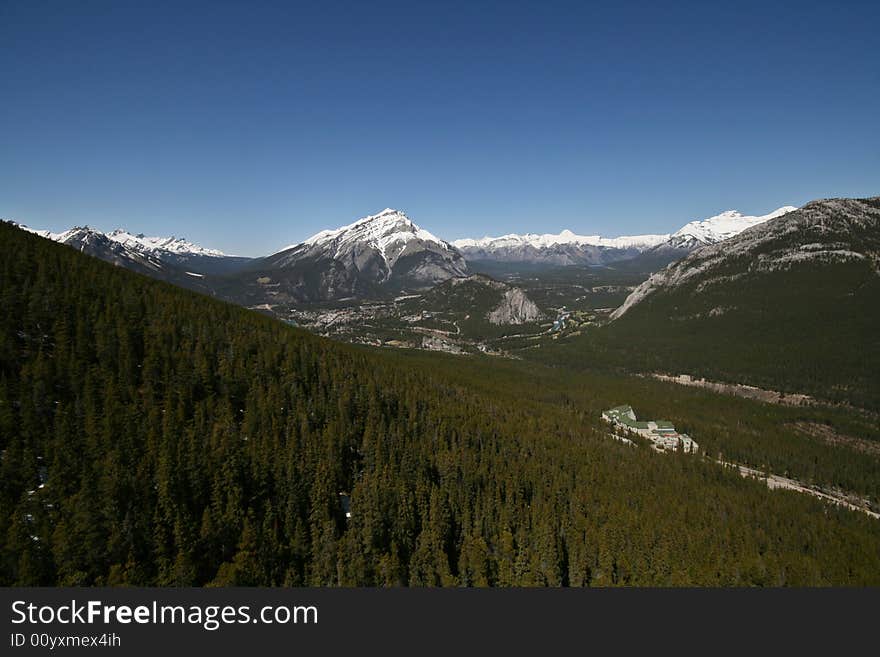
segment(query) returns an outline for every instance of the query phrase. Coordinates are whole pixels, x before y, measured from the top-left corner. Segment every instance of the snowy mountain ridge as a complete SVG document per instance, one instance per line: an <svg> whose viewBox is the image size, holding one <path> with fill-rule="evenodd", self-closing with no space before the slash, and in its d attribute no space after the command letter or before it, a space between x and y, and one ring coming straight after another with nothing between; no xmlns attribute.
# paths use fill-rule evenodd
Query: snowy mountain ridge
<svg viewBox="0 0 880 657"><path fill-rule="evenodd" d="M338 258L356 245L371 247L375 249L390 266L406 249L408 244L415 240L436 245L439 249L450 250L450 244L415 224L403 211L387 208L377 214L364 217L350 224L334 229L322 231L300 243L283 248L278 254L291 249L314 248L328 248L331 258Z"/></svg>
<svg viewBox="0 0 880 657"><path fill-rule="evenodd" d="M173 236L167 237L150 237L143 234L133 234L123 229L119 228L107 234L110 239L136 249L148 251L160 250L180 255L196 255L214 257L227 257L225 253L219 250L203 247L180 237Z"/></svg>
<svg viewBox="0 0 880 657"><path fill-rule="evenodd" d="M782 216L797 209L793 206L783 206L765 215L755 216L744 215L735 210L729 210L703 220L691 221L670 236L669 241L671 245L688 247L691 243L708 244L713 244L730 238L751 227Z"/></svg>
<svg viewBox="0 0 880 657"><path fill-rule="evenodd" d="M261 261L267 272L274 272L274 276L282 279L295 300L327 300L353 296L362 297L380 294L382 289L424 289L449 279L466 276L468 272L464 258L454 246L418 226L403 211L388 208L336 229L322 231Z"/></svg>
<svg viewBox="0 0 880 657"><path fill-rule="evenodd" d="M597 235L579 235L569 230L564 230L558 234L509 234L497 237L469 238L456 240L452 243L468 258L506 261L551 262L558 264L595 264L652 250L682 250L689 251L704 245L717 243L734 236L746 229L796 210L794 206L784 206L768 214L759 216L749 216L732 209L708 218L689 222L673 233L636 235L608 238Z"/></svg>
<svg viewBox="0 0 880 657"><path fill-rule="evenodd" d="M67 230L57 233L46 230L34 229L22 224L18 224L22 229L54 241L67 244L72 240L89 236L102 236L131 250L148 255L159 255L163 252L176 255L192 255L212 257L228 257L222 251L215 249L209 249L175 236L167 237L150 237L143 234L133 234L124 229L118 228L108 233L104 233L89 226L75 226Z"/></svg>
<svg viewBox="0 0 880 657"><path fill-rule="evenodd" d="M453 241L453 245L460 249L475 248L504 248L524 246L529 246L535 248L546 248L559 245L573 244L578 245L601 246L620 249L631 248L648 248L664 242L670 238L670 234L653 234L633 236L624 236L613 238L605 238L598 235L578 235L567 229L557 234L509 234L497 237L485 237L476 239L466 238Z"/></svg>

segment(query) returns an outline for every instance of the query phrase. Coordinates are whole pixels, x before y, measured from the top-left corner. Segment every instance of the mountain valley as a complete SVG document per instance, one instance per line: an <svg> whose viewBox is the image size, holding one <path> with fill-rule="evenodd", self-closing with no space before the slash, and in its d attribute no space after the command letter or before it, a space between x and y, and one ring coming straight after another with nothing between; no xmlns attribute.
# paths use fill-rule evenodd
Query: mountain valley
<svg viewBox="0 0 880 657"><path fill-rule="evenodd" d="M59 233L26 229L117 265L262 312L328 336L360 343L463 352L507 354L519 348L532 348L546 339L558 339L561 334L603 323L631 290L658 268L701 245L714 242L782 213L785 208L764 217L744 217L735 211L688 224L676 233L612 238L580 236L566 230L558 235L508 235L501 238L466 239L446 242L415 224L405 213L388 208L346 226L322 232L260 259L236 257L177 238L148 237L121 229L105 233L83 226Z"/></svg>
<svg viewBox="0 0 880 657"><path fill-rule="evenodd" d="M872 368L880 348L872 337L877 294L876 199L816 201L799 210L787 205L760 217L731 211L688 223L674 233L614 238L563 233L444 241L413 222L405 213L390 208L337 229L326 230L265 258L237 258L175 238L150 238L120 230L105 234L85 227L58 234L31 231L120 266L256 310L323 336L366 345L503 356L578 366L623 368L632 373L680 374L832 399L846 399L856 391L857 404L877 406ZM814 364L800 358L784 377L776 364L804 351L817 354ZM827 388L827 370L847 371L847 377Z"/></svg>
<svg viewBox="0 0 880 657"><path fill-rule="evenodd" d="M880 442L875 418L840 407L772 405L602 368L550 365L525 356L559 348L575 361L581 336L561 337L543 348L519 350L522 358L464 357L412 349L371 349L328 341L243 308L117 267L0 223L0 295L7 311L0 319L0 509L0 583L17 585L314 586L690 586L877 585L880 571L880 524L869 512L880 508L880 473L873 445ZM661 454L608 439L601 411L634 401L645 417L664 417L697 440L704 455ZM454 278L399 303L414 314L423 302L457 315L468 306L481 331L500 328L489 320L512 290L507 283L473 275ZM801 485L847 500L848 507L792 489ZM534 317L528 304L513 303L506 317ZM769 490L767 471L791 490ZM757 474L718 465L723 458ZM846 207L862 216L868 211L859 202ZM594 331L613 330L620 318Z"/></svg>

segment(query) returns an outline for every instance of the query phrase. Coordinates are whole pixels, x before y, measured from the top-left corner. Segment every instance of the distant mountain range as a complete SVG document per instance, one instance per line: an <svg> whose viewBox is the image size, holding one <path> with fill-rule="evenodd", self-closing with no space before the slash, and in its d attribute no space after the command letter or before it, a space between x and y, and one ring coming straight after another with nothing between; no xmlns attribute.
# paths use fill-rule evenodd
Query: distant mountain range
<svg viewBox="0 0 880 657"><path fill-rule="evenodd" d="M261 259L236 258L177 238L152 238L119 230L106 234L84 226L60 233L34 232L120 266L289 320L292 310L316 304L332 315L338 308L367 307L365 299L378 302L372 313L351 315L347 331L359 338L358 322L373 324L380 340L399 324L414 327L410 334L444 336L447 342L474 335L493 338L489 325L531 325L566 314L565 304L578 304L578 330L570 348L560 355L567 363L581 354L591 362L602 359L640 371L685 372L721 380L854 401L869 407L880 407L876 392L880 282L880 198L819 200L795 210L787 206L763 216L745 216L732 211L689 223L673 234L608 239L574 234L509 236L449 243L418 226L401 211L389 209L334 230L322 231L303 242ZM611 263L617 286L634 276L637 286L603 325L584 294L594 295L601 283L565 283L569 270L548 270L546 276L562 278L542 286L540 272L508 277L504 286L485 277L474 256L525 259L527 263ZM398 322L377 327L386 314ZM643 266L626 271L626 264L640 261Z"/></svg>
<svg viewBox="0 0 880 657"><path fill-rule="evenodd" d="M75 227L59 233L33 229L20 224L23 229L54 241L68 245L88 254L142 273L162 278L186 275L193 277L231 272L248 262L250 258L228 255L218 250L206 248L178 237L149 237L142 234L133 234L123 228L104 233L88 226Z"/></svg>
<svg viewBox="0 0 880 657"><path fill-rule="evenodd" d="M118 265L146 274L248 305L283 304L374 298L407 291L423 291L450 279L465 277L472 273L467 262L520 263L534 265L599 265L644 259L646 271L652 271L702 246L718 243L750 227L781 216L795 208L787 206L766 215L754 217L730 211L702 220L690 222L674 233L616 237L582 236L567 230L557 234L510 235L446 242L414 223L404 212L389 208L336 229L322 231L304 241L260 259L231 256L177 237L150 237L120 229L105 233L89 227L75 227L60 233L22 228Z"/></svg>
<svg viewBox="0 0 880 657"><path fill-rule="evenodd" d="M558 234L510 234L499 237L486 237L479 239L462 239L452 242L469 261L490 261L514 263L534 263L558 265L596 265L633 256L669 240L669 234L657 235L628 236L613 238L604 238L597 235L589 236L576 235L571 230L565 230Z"/></svg>
<svg viewBox="0 0 880 657"><path fill-rule="evenodd" d="M672 234L653 234L607 238L596 235L584 236L565 230L558 234L510 234L499 237L486 237L479 239L461 239L453 242L468 261L489 261L513 263L535 263L559 265L598 265L624 260L643 254L669 254L668 260L675 259L699 247L720 242L733 236L750 227L781 216L796 209L792 206L784 206L768 214L760 216L745 216L733 209L703 220L691 221Z"/></svg>

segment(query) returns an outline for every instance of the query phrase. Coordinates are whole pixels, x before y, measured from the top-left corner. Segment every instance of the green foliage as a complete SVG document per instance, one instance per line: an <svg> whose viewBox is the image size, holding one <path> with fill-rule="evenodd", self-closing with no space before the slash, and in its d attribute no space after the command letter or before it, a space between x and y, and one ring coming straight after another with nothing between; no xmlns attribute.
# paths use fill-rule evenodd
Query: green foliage
<svg viewBox="0 0 880 657"><path fill-rule="evenodd" d="M633 404L641 417L663 418L672 421L678 429L693 436L707 454L778 474L792 477L809 484L852 492L870 499L875 510L880 510L880 423L876 414L844 407L775 405L642 377L611 373L601 370L582 370L538 365L533 362L484 358L457 358L412 351L400 353L399 358L412 366L428 367L446 377L496 399L505 398L523 405L534 405L530 412L540 415L548 405L578 415L598 428L602 411L621 404ZM830 434L842 438L833 442L803 430L802 426L826 428Z"/></svg>
<svg viewBox="0 0 880 657"><path fill-rule="evenodd" d="M552 391L543 395L521 372L455 369L450 358L408 363L409 356L372 353L318 339L266 317L124 271L0 223L0 580L0 584L165 585L847 585L880 584L880 522L794 493L775 492L701 460L632 449L605 438L592 413ZM344 516L340 493L350 494L352 518Z"/></svg>

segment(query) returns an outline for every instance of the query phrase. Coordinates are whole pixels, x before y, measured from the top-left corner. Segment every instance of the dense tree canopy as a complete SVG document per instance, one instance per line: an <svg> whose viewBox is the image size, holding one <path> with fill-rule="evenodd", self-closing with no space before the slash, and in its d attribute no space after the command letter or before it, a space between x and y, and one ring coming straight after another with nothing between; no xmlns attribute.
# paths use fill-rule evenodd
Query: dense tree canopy
<svg viewBox="0 0 880 657"><path fill-rule="evenodd" d="M87 585L775 585L880 584L880 522L794 493L775 492L695 457L659 455L607 440L592 415L570 406L491 392L424 362L372 353L315 338L269 318L125 271L0 223L0 583ZM345 516L342 494L350 498L351 518Z"/></svg>

